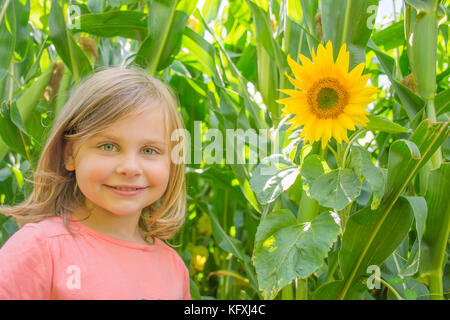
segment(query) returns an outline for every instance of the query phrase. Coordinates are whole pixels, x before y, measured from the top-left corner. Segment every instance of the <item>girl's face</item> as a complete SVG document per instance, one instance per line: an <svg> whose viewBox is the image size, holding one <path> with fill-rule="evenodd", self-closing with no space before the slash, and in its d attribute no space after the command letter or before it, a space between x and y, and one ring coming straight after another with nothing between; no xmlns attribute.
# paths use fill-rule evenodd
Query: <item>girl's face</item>
<svg viewBox="0 0 450 320"><path fill-rule="evenodd" d="M91 137L83 143L68 144L65 149L65 165L66 169L75 173L78 186L93 210L101 210L105 213L111 213L117 215L140 215L142 210L159 199L164 193L169 182L170 160L168 147L169 143L166 136L164 114L161 107L157 106L146 110L138 114L133 114L118 120L101 132ZM77 152L72 153L79 148Z"/></svg>

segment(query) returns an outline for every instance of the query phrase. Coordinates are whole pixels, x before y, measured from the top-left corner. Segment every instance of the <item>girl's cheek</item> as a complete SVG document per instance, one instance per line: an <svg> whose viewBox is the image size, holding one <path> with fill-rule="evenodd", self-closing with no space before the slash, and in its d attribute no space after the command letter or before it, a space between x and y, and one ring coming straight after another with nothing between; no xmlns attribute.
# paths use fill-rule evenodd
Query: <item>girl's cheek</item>
<svg viewBox="0 0 450 320"><path fill-rule="evenodd" d="M83 161L82 165L80 168L81 172L80 173L90 180L93 181L100 181L104 179L110 175L114 172L114 164L109 160L104 158L100 159L97 157L86 157Z"/></svg>
<svg viewBox="0 0 450 320"><path fill-rule="evenodd" d="M150 179L154 181L155 183L160 184L165 184L168 182L170 170L170 162L161 159L161 161L154 162L149 164L146 171L150 173Z"/></svg>

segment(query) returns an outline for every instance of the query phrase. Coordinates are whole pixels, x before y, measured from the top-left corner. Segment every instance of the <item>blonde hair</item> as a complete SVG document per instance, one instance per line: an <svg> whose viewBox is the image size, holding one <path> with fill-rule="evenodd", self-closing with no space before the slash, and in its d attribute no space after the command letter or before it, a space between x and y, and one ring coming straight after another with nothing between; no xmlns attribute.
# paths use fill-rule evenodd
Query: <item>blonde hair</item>
<svg viewBox="0 0 450 320"><path fill-rule="evenodd" d="M20 226L30 222L39 222L45 218L57 215L62 217L67 228L70 232L67 222L68 215L78 207L84 205L85 197L77 187L74 171L67 171L64 162L64 146L69 141L83 141L101 131L115 121L133 112L139 111L157 103L163 107L165 113L166 131L169 143L169 156L174 146L169 133L179 129L184 129L183 121L177 109L178 103L176 95L162 82L146 74L138 67L113 67L99 70L86 78L66 103L61 113L56 119L42 152L33 179L34 190L25 201L13 207L0 207L0 212L13 217ZM168 186L161 199L142 210L139 225L148 237L153 236L163 239L169 239L177 233L184 223L186 207L186 191L183 161L170 161L170 170Z"/></svg>

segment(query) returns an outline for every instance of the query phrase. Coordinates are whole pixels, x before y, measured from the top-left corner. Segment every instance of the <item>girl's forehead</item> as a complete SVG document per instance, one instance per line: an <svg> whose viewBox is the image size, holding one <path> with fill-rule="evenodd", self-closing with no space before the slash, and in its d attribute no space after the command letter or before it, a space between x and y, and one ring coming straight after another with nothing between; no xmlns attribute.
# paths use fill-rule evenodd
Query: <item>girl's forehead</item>
<svg viewBox="0 0 450 320"><path fill-rule="evenodd" d="M147 132L158 133L163 133L166 137L168 134L170 125L168 119L168 115L165 108L162 105L153 105L136 107L125 113L120 117L112 121L102 128L98 130L95 136L118 130L126 132L132 132L140 129L143 133Z"/></svg>

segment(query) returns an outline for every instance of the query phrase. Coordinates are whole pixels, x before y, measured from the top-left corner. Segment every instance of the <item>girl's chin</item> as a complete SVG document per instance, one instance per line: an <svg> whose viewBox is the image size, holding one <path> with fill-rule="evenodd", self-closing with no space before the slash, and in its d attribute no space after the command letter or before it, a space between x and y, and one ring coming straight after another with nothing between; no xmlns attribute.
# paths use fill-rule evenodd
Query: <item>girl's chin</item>
<svg viewBox="0 0 450 320"><path fill-rule="evenodd" d="M111 211L107 210L111 215L122 216L129 216L140 215L142 210L138 211L131 211L113 210Z"/></svg>

